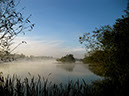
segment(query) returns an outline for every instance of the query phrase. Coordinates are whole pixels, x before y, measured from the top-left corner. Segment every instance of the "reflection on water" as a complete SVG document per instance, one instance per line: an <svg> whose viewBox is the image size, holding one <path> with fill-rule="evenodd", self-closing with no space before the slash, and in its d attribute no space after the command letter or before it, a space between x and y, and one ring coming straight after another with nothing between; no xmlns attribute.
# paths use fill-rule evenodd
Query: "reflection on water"
<svg viewBox="0 0 129 96"><path fill-rule="evenodd" d="M63 82L64 83L69 81L70 80L75 80L82 79L86 80L87 83L89 83L94 80L99 79L101 79L101 77L97 76L91 72L88 68L88 65L83 64L79 63L73 64L60 64L53 59L49 60L31 61L24 61L12 62L1 64L0 65L0 72L3 72L5 77L9 74L12 76L14 74L16 74L22 78L22 77L26 77L31 78L33 76L38 77L38 73L41 77L42 76L49 79L49 81L51 81L55 83L59 83ZM30 76L28 73L28 72L32 74ZM51 74L49 77L48 75L51 73Z"/></svg>
<svg viewBox="0 0 129 96"><path fill-rule="evenodd" d="M72 72L75 66L75 64L60 64L55 67L60 68L70 72Z"/></svg>

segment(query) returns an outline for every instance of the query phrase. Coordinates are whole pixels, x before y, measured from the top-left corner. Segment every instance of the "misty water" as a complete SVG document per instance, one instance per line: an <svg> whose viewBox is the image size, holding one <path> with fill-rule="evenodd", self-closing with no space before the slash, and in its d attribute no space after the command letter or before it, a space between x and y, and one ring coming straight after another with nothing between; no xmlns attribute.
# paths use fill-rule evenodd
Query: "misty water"
<svg viewBox="0 0 129 96"><path fill-rule="evenodd" d="M26 78L24 77L32 78L34 76L36 78L38 78L38 74L42 77L47 78L54 83L66 83L70 81L71 80L75 81L84 79L87 83L89 83L95 80L102 79L102 78L96 75L89 70L88 65L89 64L82 64L81 62L77 62L72 64L63 64L58 62L54 59L45 59L43 60L26 60L10 62L2 64L0 64L0 72L3 72L4 77L7 77L8 74L10 74L10 76L13 76L14 74L19 76L19 78Z"/></svg>

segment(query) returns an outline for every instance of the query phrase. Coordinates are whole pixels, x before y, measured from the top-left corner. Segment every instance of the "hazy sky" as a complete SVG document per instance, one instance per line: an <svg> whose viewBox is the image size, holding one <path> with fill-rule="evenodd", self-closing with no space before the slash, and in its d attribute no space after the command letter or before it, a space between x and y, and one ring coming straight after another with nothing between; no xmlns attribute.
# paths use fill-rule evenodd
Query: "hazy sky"
<svg viewBox="0 0 129 96"><path fill-rule="evenodd" d="M27 41L26 45L24 44L18 47L15 51L17 53L23 53L27 55L43 55L59 57L66 54L71 53L72 53L77 57L83 57L85 50L79 42L79 36L82 36L83 33L92 31L97 27L98 27L109 24L110 25L114 24L116 19L120 17L123 13L124 15L124 9L126 9L127 1L129 0L21 0L19 7L26 7L24 11L24 15L27 16L32 13L31 21L35 23L36 24L34 30L31 32L26 33L26 35L20 35L20 38L17 38L16 43L15 45L23 40Z"/></svg>

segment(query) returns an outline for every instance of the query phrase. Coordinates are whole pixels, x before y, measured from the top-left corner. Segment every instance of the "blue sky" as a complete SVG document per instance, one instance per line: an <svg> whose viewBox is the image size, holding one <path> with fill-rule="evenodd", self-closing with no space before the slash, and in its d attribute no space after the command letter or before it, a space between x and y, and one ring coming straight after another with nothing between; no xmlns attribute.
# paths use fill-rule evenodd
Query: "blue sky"
<svg viewBox="0 0 129 96"><path fill-rule="evenodd" d="M27 16L32 13L31 21L35 23L36 25L33 31L31 32L26 33L25 37L31 39L30 42L35 41L33 42L43 41L40 45L45 43L46 41L49 45L49 42L55 42L52 44L59 43L57 44L60 50L64 48L69 50L69 54L70 53L70 49L73 50L78 50L78 52L74 52L74 53L78 54L83 53L84 56L84 51L78 40L79 36L82 36L83 33L92 31L97 27L98 27L109 24L110 25L114 24L116 19L121 17L122 13L123 15L126 8L127 2L129 0L21 0L19 7L26 7L24 11L24 15ZM63 51L61 52L59 56L64 55L67 53L63 53ZM47 55L47 53L42 52L40 55ZM53 54L49 54L54 56L54 52ZM80 49L80 53L79 53L79 49ZM36 51L38 56L38 52ZM48 51L49 53L49 50L44 51ZM36 45L31 45L34 46ZM23 47L22 45L21 48ZM31 54L34 55L36 54ZM77 56L81 56L82 55Z"/></svg>

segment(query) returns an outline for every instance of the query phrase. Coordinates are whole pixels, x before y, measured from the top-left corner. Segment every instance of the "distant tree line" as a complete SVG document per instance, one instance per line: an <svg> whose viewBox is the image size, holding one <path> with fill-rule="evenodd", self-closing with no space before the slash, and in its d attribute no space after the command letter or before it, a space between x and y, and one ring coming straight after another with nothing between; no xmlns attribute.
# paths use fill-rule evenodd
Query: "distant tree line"
<svg viewBox="0 0 129 96"><path fill-rule="evenodd" d="M23 59L27 58L28 57L23 54L9 54L2 52L0 52L0 63L7 62L9 62Z"/></svg>

